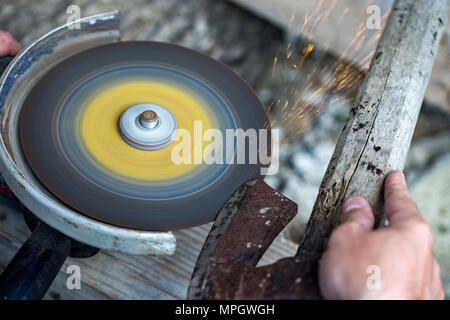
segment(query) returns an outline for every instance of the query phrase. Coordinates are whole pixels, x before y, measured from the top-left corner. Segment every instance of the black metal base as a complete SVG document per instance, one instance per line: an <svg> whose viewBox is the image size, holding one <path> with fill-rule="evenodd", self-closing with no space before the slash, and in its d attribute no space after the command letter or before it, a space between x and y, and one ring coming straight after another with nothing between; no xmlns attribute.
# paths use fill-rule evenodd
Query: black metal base
<svg viewBox="0 0 450 320"><path fill-rule="evenodd" d="M99 249L70 238L71 240L71 248L69 256L75 258L88 258L96 254L99 250ZM41 221L25 207L21 203L20 206L23 212L24 218L27 224L31 231L34 231L37 225L44 222Z"/></svg>
<svg viewBox="0 0 450 320"><path fill-rule="evenodd" d="M27 209L21 205L26 223L33 232L16 254L12 260L0 276L0 300L31 300L42 299L57 275L68 256L76 258L87 258L96 254L99 249L79 242L70 238L49 226L37 218Z"/></svg>

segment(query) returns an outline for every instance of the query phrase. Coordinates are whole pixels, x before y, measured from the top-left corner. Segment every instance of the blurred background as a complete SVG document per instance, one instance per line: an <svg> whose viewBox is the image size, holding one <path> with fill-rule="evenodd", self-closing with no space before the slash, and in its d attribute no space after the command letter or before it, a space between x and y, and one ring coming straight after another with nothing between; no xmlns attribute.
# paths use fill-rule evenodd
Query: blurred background
<svg viewBox="0 0 450 320"><path fill-rule="evenodd" d="M140 0L58 1L0 0L0 29L8 31L24 46L56 27L66 23L68 5L80 6L82 17L120 9L122 40L152 40L176 43L202 52L230 66L251 85L267 108L273 126L282 130L282 146L280 150L280 169L279 174L265 178L269 184L299 204L299 214L283 234L285 240L295 242L299 240L314 203L320 183L360 84L370 63L372 55L393 1L309 0L232 0ZM434 250L441 267L446 293L450 295L450 135L450 24L444 35L414 136L405 170L411 193L425 219L431 224L435 239ZM370 15L366 9L374 4L380 11L380 27L369 28L367 22Z"/></svg>

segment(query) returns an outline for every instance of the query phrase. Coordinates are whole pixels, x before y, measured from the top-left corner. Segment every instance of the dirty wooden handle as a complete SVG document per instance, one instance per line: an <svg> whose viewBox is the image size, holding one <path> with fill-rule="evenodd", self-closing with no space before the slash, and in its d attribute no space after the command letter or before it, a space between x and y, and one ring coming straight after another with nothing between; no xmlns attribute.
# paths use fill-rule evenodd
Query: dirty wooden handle
<svg viewBox="0 0 450 320"><path fill-rule="evenodd" d="M358 94L356 104L351 110L349 117L338 140L335 150L324 177L309 221L299 249L298 255L305 254L319 259L328 238L338 220L342 204L347 198L357 195L365 197L373 207L378 226L384 217L383 208L382 185L387 174L396 169L403 169L412 136L444 28L448 16L449 0L397 0L393 7L367 74Z"/></svg>

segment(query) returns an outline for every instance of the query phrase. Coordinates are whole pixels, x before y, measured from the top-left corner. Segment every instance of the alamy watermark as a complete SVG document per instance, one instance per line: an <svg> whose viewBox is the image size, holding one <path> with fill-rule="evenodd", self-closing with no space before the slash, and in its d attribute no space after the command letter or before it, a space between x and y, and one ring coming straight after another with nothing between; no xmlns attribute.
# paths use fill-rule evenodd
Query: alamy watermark
<svg viewBox="0 0 450 320"><path fill-rule="evenodd" d="M367 267L366 271L369 276L367 279L366 283L367 289L372 290L381 290L381 269L379 266L375 265L371 265Z"/></svg>
<svg viewBox="0 0 450 320"><path fill-rule="evenodd" d="M377 5L371 5L367 7L366 12L368 16L366 21L366 25L369 30L373 30L375 29L380 30L381 28L381 8Z"/></svg>
<svg viewBox="0 0 450 320"><path fill-rule="evenodd" d="M77 265L69 265L66 270L66 273L70 275L69 276L66 281L66 285L67 289L72 290L76 289L79 290L81 289L81 270L79 266Z"/></svg>
<svg viewBox="0 0 450 320"><path fill-rule="evenodd" d="M81 8L77 5L69 5L66 10L68 17L66 21L68 30L69 29L74 29L78 30L81 29L80 19L81 17Z"/></svg>
<svg viewBox="0 0 450 320"><path fill-rule="evenodd" d="M251 128L244 131L243 129L226 129L224 134L222 130L211 128L203 132L202 121L194 121L193 137L190 131L183 129L177 129L176 138L171 153L171 159L173 163L178 165L185 164L259 164L261 167L260 171L261 175L273 175L277 173L279 168L278 161L271 161L274 156L278 156L279 152L279 141L280 134L278 129L261 129L257 130ZM203 147L204 141L208 144Z"/></svg>

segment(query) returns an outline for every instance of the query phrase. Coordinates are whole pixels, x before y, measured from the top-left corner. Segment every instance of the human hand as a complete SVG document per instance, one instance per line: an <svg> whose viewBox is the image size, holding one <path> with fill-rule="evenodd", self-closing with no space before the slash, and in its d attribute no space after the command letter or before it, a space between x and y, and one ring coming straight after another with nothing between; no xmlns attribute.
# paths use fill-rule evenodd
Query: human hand
<svg viewBox="0 0 450 320"><path fill-rule="evenodd" d="M343 207L341 218L341 224L333 231L319 265L319 282L322 295L327 299L443 299L445 296L440 276L440 268L432 252L432 232L430 227L420 215L408 192L404 176L400 171L393 171L387 178L385 182L385 212L389 222L389 226L374 230L374 216L368 202L360 197L354 197L347 200ZM368 282L369 277L375 281L379 280L379 283Z"/></svg>
<svg viewBox="0 0 450 320"><path fill-rule="evenodd" d="M22 48L22 47L8 32L0 30L0 57L7 56L14 56L18 54Z"/></svg>

